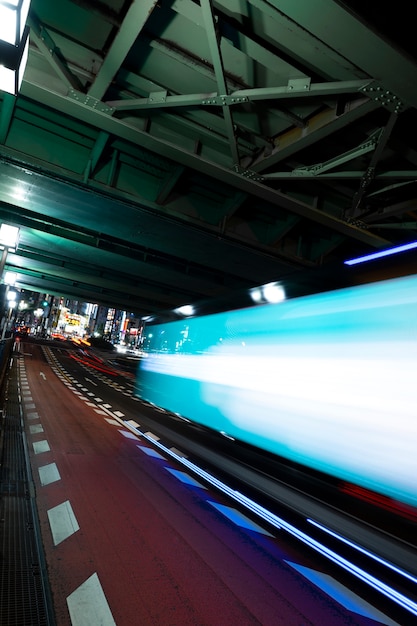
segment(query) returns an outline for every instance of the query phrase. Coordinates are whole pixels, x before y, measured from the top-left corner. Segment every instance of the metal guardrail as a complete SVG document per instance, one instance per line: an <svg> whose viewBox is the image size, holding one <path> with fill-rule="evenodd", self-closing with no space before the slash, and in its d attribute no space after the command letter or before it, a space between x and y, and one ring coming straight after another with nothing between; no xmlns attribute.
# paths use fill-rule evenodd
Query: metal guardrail
<svg viewBox="0 0 417 626"><path fill-rule="evenodd" d="M14 339L10 337L10 338L0 340L0 397L1 407L3 406L4 390L4 384L6 380L6 373L10 363L12 351L13 349Z"/></svg>

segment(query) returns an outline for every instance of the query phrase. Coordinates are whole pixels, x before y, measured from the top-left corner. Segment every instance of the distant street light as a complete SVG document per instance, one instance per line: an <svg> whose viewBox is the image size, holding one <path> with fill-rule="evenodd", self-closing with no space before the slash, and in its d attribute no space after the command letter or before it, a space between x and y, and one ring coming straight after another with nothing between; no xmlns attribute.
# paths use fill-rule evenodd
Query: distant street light
<svg viewBox="0 0 417 626"><path fill-rule="evenodd" d="M12 316L12 312L15 306L16 306L16 302L17 292L8 290L7 294L8 308L8 314L4 324L3 327L1 339L3 340L5 338L5 334L10 323L11 318Z"/></svg>
<svg viewBox="0 0 417 626"><path fill-rule="evenodd" d="M8 224L2 223L0 226L0 249L2 249L2 255L0 261L0 280L2 279L6 286L5 298L9 299L9 286L15 284L17 276L17 274L13 272L6 272L3 280L3 274L9 250L13 252L17 251L20 233L20 228ZM9 304L7 318L4 322L1 339L4 339L11 313L11 309Z"/></svg>

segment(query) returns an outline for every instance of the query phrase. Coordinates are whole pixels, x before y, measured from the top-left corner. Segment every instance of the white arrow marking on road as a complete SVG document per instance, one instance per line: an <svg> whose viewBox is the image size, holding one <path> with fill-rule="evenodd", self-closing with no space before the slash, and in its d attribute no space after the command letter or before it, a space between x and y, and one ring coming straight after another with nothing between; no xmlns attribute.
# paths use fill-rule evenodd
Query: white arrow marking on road
<svg viewBox="0 0 417 626"><path fill-rule="evenodd" d="M42 372L40 372L40 376L45 380L46 380L46 377L44 373Z"/></svg>

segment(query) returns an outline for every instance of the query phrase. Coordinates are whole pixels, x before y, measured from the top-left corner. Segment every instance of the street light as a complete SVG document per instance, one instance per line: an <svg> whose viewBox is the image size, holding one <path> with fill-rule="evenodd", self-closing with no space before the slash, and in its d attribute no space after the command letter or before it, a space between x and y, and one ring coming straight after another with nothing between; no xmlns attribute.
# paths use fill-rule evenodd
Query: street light
<svg viewBox="0 0 417 626"><path fill-rule="evenodd" d="M17 278L17 274L14 272L7 271L4 275L4 282L6 285L13 286L15 285Z"/></svg>
<svg viewBox="0 0 417 626"><path fill-rule="evenodd" d="M0 249L2 249L2 254L0 262L0 281L3 277L3 274L6 261L9 250L15 252L17 248L19 240L20 230L18 227L3 223L0 226ZM12 272L6 272L3 281L6 285L5 297L8 298L9 290L9 285L14 285L17 277L16 273ZM9 317L4 322L2 334L2 339L4 338ZM9 316L11 312L9 306Z"/></svg>
<svg viewBox="0 0 417 626"><path fill-rule="evenodd" d="M18 227L3 223L0 226L0 249L3 249L2 256L0 262L0 280L2 277L4 268L7 256L9 250L13 252L17 250L20 234L20 230Z"/></svg>
<svg viewBox="0 0 417 626"><path fill-rule="evenodd" d="M1 339L3 340L5 338L5 334L10 322L12 316L12 312L14 308L16 305L16 300L17 294L15 291L11 291L9 290L7 294L8 308L8 314L4 324L3 327Z"/></svg>
<svg viewBox="0 0 417 626"><path fill-rule="evenodd" d="M26 24L30 5L30 0L0 0L0 90L7 92L13 95L17 95L20 89L21 84L27 61L29 46L29 28Z"/></svg>

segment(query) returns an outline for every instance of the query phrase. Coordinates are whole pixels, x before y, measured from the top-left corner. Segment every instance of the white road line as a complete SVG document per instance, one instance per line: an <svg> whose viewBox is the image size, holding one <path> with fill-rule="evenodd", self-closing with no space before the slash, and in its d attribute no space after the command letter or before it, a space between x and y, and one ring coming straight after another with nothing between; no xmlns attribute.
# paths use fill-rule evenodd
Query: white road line
<svg viewBox="0 0 417 626"><path fill-rule="evenodd" d="M184 472L167 467L165 467L165 469L182 482L186 484L204 489L208 489L207 488L188 474Z"/></svg>
<svg viewBox="0 0 417 626"><path fill-rule="evenodd" d="M151 438L152 440L159 441L160 437L153 433L149 431L148 431L144 433L147 437Z"/></svg>
<svg viewBox="0 0 417 626"><path fill-rule="evenodd" d="M161 454L152 448L148 448L144 446L138 445L137 446L137 447L149 456L156 458L167 460Z"/></svg>
<svg viewBox="0 0 417 626"><path fill-rule="evenodd" d="M170 450L173 454L175 454L180 457L185 458L185 459L188 458L186 454L183 452L179 450L174 447L171 447Z"/></svg>
<svg viewBox="0 0 417 626"><path fill-rule="evenodd" d="M393 621L380 611L358 596L329 575L286 560L288 564L299 572L311 582L333 598L340 604L344 606L347 610L379 622L388 626L399 626L399 624Z"/></svg>
<svg viewBox="0 0 417 626"><path fill-rule="evenodd" d="M249 530L255 531L262 534L273 537L273 535L241 513L236 509L232 507L226 506L216 502L212 501L208 501L208 503L220 512L234 523L240 526Z"/></svg>
<svg viewBox="0 0 417 626"><path fill-rule="evenodd" d="M50 451L50 447L48 441L46 440L41 440L43 441L33 442L33 446L34 452L35 454L39 454L45 452Z"/></svg>
<svg viewBox="0 0 417 626"><path fill-rule="evenodd" d="M138 440L138 435L136 435L130 431L124 430L119 430L119 431L125 438L134 439Z"/></svg>
<svg viewBox="0 0 417 626"><path fill-rule="evenodd" d="M29 425L29 429L31 435L36 434L43 432L44 432L43 426L41 424L37 424L35 425Z"/></svg>
<svg viewBox="0 0 417 626"><path fill-rule="evenodd" d="M39 467L38 469L41 485L45 486L53 482L55 482L61 479L58 469L55 463L52 463L47 465Z"/></svg>
<svg viewBox="0 0 417 626"><path fill-rule="evenodd" d="M79 530L80 528L69 501L66 501L61 504L47 511L49 521L52 535L55 547L57 545Z"/></svg>
<svg viewBox="0 0 417 626"><path fill-rule="evenodd" d="M101 626L117 626L114 620L99 580L97 574L95 573L81 585L71 595L67 597L67 603L70 615L72 626L100 625Z"/></svg>
<svg viewBox="0 0 417 626"><path fill-rule="evenodd" d="M27 413L27 419L30 420L35 419L39 419L39 415L38 412L31 412Z"/></svg>

